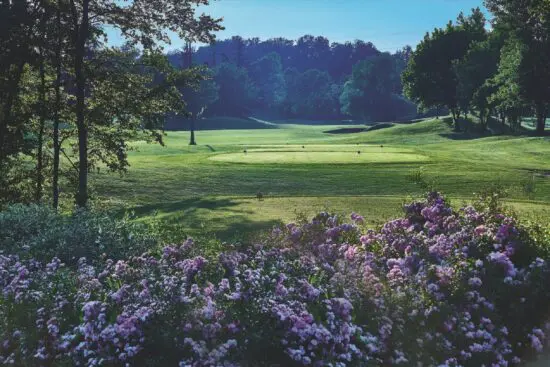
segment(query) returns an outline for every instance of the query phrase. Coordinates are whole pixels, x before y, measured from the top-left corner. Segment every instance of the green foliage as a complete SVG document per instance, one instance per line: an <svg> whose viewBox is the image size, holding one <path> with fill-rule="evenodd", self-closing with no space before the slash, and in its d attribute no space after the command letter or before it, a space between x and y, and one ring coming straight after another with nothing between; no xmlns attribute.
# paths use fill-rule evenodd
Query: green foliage
<svg viewBox="0 0 550 367"><path fill-rule="evenodd" d="M497 74L489 83L494 86L495 91L488 99L489 103L494 105L496 108L504 113L512 129L518 129L522 114L528 105L528 102L522 97L519 71L519 67L521 63L523 45L515 39L511 39L506 42L501 51L501 57Z"/></svg>
<svg viewBox="0 0 550 367"><path fill-rule="evenodd" d="M193 71L178 71L173 68L162 53L160 44L169 43L168 30L191 42L211 42L214 38L212 32L221 29L220 21L204 14L195 16L197 5L208 5L208 1L176 0L134 1L130 2L86 0L71 1L62 0L41 2L31 1L2 2L0 48L5 51L0 54L0 167L2 171L0 186L9 188L0 190L0 202L29 201L26 181L31 180L33 187L32 198L36 203L42 200L44 187L51 182L54 206L58 205L60 180L78 186L76 199L79 205L85 206L88 196L88 171L105 167L120 172L127 170L128 143L135 140L156 141L161 142L164 119L168 113L184 113L183 104L177 87L192 86L200 81L200 75ZM114 27L122 32L129 45L121 48L107 46L104 27ZM74 152L63 151L70 165L69 169L60 168L61 152L60 147L72 146ZM25 163L18 167L13 163L21 158ZM74 181L75 170L79 180ZM50 147L54 148L50 158Z"/></svg>
<svg viewBox="0 0 550 367"><path fill-rule="evenodd" d="M141 140L152 142L162 142L162 134L158 131L163 128L165 118L168 113L183 113L184 105L177 87L181 85L196 85L202 77L192 70L176 70L170 65L165 56L158 52L146 51L140 55L137 49L125 47L98 50L89 64L90 73L89 77L93 80L94 92L89 98L86 117L88 122L88 165L90 169L106 166L110 171L123 172L128 168L127 153L131 141ZM79 141L74 140L73 151L78 151Z"/></svg>
<svg viewBox="0 0 550 367"><path fill-rule="evenodd" d="M288 91L284 106L285 114L292 116L303 116L307 118L324 118L334 116L338 109L337 100L338 86L334 84L328 72L315 69L309 69L301 74L297 69L291 68L285 71L285 79Z"/></svg>
<svg viewBox="0 0 550 367"><path fill-rule="evenodd" d="M191 87L181 90L182 96L185 103L185 110L190 114L191 118L198 118L204 114L219 98L219 86L214 82L213 77L214 75L212 70L200 68L200 72L203 78L195 88Z"/></svg>
<svg viewBox="0 0 550 367"><path fill-rule="evenodd" d="M415 115L415 110L413 106L401 96L399 95L401 86L397 71L396 60L390 55L386 53L358 63L354 66L352 75L350 79L344 86L340 99L343 113L368 121L389 121L408 118Z"/></svg>
<svg viewBox="0 0 550 367"><path fill-rule="evenodd" d="M421 166L417 169L413 170L409 173L408 178L411 182L418 186L423 192L433 192L439 184L437 178L427 176L425 168Z"/></svg>
<svg viewBox="0 0 550 367"><path fill-rule="evenodd" d="M222 63L214 70L214 80L220 89L218 93L219 97L213 108L215 112L222 115L235 116L243 116L247 110L249 102L257 93L249 77L247 70L230 63Z"/></svg>
<svg viewBox="0 0 550 367"><path fill-rule="evenodd" d="M457 74L456 66L466 55L472 43L478 41L482 41L486 38L485 18L479 8L473 10L472 14L466 17L461 13L454 25L451 21L444 30L436 28L431 34L427 33L413 54L402 77L404 86L405 95L419 105L422 109L445 106L452 112L456 128L458 128L458 120L461 114L460 105L468 104L460 101L459 78Z"/></svg>
<svg viewBox="0 0 550 367"><path fill-rule="evenodd" d="M250 71L251 78L254 83L257 90L256 102L265 107L271 108L279 105L286 99L286 85L280 55L273 51L250 65Z"/></svg>
<svg viewBox="0 0 550 367"><path fill-rule="evenodd" d="M514 74L513 82L514 86L513 95L506 95L502 90L500 94L500 100L516 98L528 102L535 110L537 118L537 131L539 135L544 134L545 120L548 113L548 105L550 101L550 90L548 86L550 82L550 6L547 0L486 0L485 3L488 9L494 13L496 26L508 36L508 49L501 61L501 67L508 71L508 76L513 70ZM518 119L514 112L510 112L509 117L514 121ZM511 109L517 106L509 107L513 102L509 101L505 104Z"/></svg>
<svg viewBox="0 0 550 367"><path fill-rule="evenodd" d="M479 114L481 124L484 130L487 126L490 113L495 107L493 103L490 103L489 98L495 91L495 86L490 79L494 77L498 70L498 65L500 57L500 51L504 42L504 38L502 33L498 31L494 31L489 34L487 40L474 42L463 59L458 61L455 66L458 79L458 94L459 106L462 110L467 112L472 108L476 109Z"/></svg>
<svg viewBox="0 0 550 367"><path fill-rule="evenodd" d="M143 253L150 250L154 250L157 244L157 240L149 234L147 229L143 226L130 221L126 218L118 220L105 213L81 210L69 215L59 214L49 207L38 205L22 205L18 204L9 207L4 211L0 212L0 252L20 255L25 258L31 257L46 261L56 256L68 265L75 265L81 257L85 257L92 261L98 261L107 257L115 260Z"/></svg>

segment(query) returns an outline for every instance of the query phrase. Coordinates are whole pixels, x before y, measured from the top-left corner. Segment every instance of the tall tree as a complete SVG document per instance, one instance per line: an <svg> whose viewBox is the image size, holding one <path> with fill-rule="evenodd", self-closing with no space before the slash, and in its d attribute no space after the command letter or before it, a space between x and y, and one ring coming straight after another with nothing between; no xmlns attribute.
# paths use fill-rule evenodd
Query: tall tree
<svg viewBox="0 0 550 367"><path fill-rule="evenodd" d="M491 89L492 93L488 98L488 102L502 113L508 121L508 123L512 129L518 129L521 122L522 115L529 107L529 103L523 96L521 90L521 84L522 78L519 72L522 58L524 45L516 39L509 39L503 47L501 51L501 57L498 69L498 73L491 79L488 85Z"/></svg>
<svg viewBox="0 0 550 367"><path fill-rule="evenodd" d="M485 18L479 8L473 10L471 15L467 17L460 13L455 25L450 21L446 28L436 29L430 34L428 33L420 43L410 59L409 63L402 77L406 96L415 102L422 108L427 108L445 106L451 111L456 130L459 130L459 120L461 113L459 101L458 86L459 81L456 71L456 64L463 59L469 49L472 42L481 41L486 37Z"/></svg>
<svg viewBox="0 0 550 367"><path fill-rule="evenodd" d="M214 71L214 81L219 86L218 99L213 107L216 112L222 115L231 116L243 116L247 114L250 101L256 93L253 84L250 79L246 69L237 67L236 65L227 62L219 65Z"/></svg>
<svg viewBox="0 0 550 367"><path fill-rule="evenodd" d="M517 68L519 95L532 103L535 109L537 121L536 132L540 135L544 135L546 118L548 113L548 106L550 102L550 3L546 0L486 0L485 5L494 15L494 26L506 32L509 38L513 38L516 42L521 44L519 60Z"/></svg>
<svg viewBox="0 0 550 367"><path fill-rule="evenodd" d="M349 81L345 85L340 100L342 107L342 112L355 117L360 118L366 121L390 121L406 116L399 116L396 112L401 111L407 107L403 105L403 99L399 98L400 86L398 73L396 73L395 58L388 54L383 54L361 62L354 66L352 75Z"/></svg>
<svg viewBox="0 0 550 367"><path fill-rule="evenodd" d="M43 4L39 1L0 1L0 60L0 172L0 203L23 200L29 191L24 182L31 181L35 183L34 194L29 196L36 198L41 188L36 185L37 180L36 169L31 172L25 168L29 165L23 163L25 154L35 159L38 153L34 138L34 129L41 124L35 124L36 118L40 113L41 105L37 100L40 88L38 68L40 63L37 50L44 49L45 29L44 23L46 18Z"/></svg>
<svg viewBox="0 0 550 367"><path fill-rule="evenodd" d="M291 116L297 116L316 119L320 118L323 119L334 116L338 111L337 97L334 92L333 82L328 72L315 69L311 69L301 73L294 69L289 69L285 71L285 79L288 86L288 94L285 103L285 109L287 114Z"/></svg>
<svg viewBox="0 0 550 367"><path fill-rule="evenodd" d="M63 57L64 44L66 39L63 32L64 29L62 15L67 12L61 10L64 4L64 0L57 0L56 6L55 27L55 52L53 64L55 65L55 100L53 108L53 129L52 133L53 149L52 185L52 204L55 210L59 205L59 185L60 163L61 144L60 137L60 120L62 105L62 79Z"/></svg>
<svg viewBox="0 0 550 367"><path fill-rule="evenodd" d="M204 78L195 86L189 86L181 91L185 104L186 111L189 117L190 125L190 140L189 145L196 145L195 132L197 122L204 114L219 98L219 88L213 79L213 72L209 69L201 69L200 71Z"/></svg>
<svg viewBox="0 0 550 367"><path fill-rule="evenodd" d="M162 143L162 135L159 131L163 126L167 115L171 113L183 113L184 107L178 87L196 84L201 77L192 69L179 70L172 67L164 54L154 50L145 50L140 53L137 49L126 46L121 48L109 48L96 51L93 59L88 62L87 68L92 92L87 99L86 119L88 123L88 156L90 169L106 166L111 171L123 172L128 168L127 153L131 148L129 142L139 140ZM75 148L80 149L79 143Z"/></svg>
<svg viewBox="0 0 550 367"><path fill-rule="evenodd" d="M490 110L494 108L493 104L489 102L489 97L495 91L494 84L491 80L497 73L501 52L504 42L503 34L497 30L491 32L486 40L473 43L464 58L456 63L456 71L458 79L458 93L459 105L462 110L467 111L471 107L478 111L481 125L484 130L487 126Z"/></svg>
<svg viewBox="0 0 550 367"><path fill-rule="evenodd" d="M85 206L88 198L88 136L90 125L86 118L86 97L91 93L86 63L89 52L89 47L104 26L110 26L120 30L124 37L134 44L140 43L146 49L153 49L158 48L160 43L169 41L167 30L175 32L180 37L187 40L205 42L212 42L214 37L212 31L220 29L220 21L205 15L195 17L196 8L200 5L208 5L208 0L135 0L131 2L122 2L114 0L70 0L70 9L72 17L72 24L71 28L74 66L74 71L76 83L75 93L76 97L76 124L78 131L79 165L79 181L76 201L78 206Z"/></svg>
<svg viewBox="0 0 550 367"><path fill-rule="evenodd" d="M258 93L257 98L258 102L264 107L271 108L279 106L284 100L286 96L286 87L280 56L279 54L273 52L252 63L250 67L251 71L250 75L256 87Z"/></svg>
<svg viewBox="0 0 550 367"><path fill-rule="evenodd" d="M235 51L235 62L238 67L243 67L244 65L244 50L245 44L243 38L239 36L235 36L231 38L233 43L234 43Z"/></svg>

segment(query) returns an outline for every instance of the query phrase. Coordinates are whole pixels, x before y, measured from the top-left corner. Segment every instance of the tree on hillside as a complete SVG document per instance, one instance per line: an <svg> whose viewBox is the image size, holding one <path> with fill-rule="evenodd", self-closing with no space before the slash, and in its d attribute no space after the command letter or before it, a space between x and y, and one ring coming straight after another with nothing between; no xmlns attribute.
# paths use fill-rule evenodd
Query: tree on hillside
<svg viewBox="0 0 550 367"><path fill-rule="evenodd" d="M235 48L235 64L239 67L243 67L244 65L244 50L245 44L243 38L239 36L235 36L231 38Z"/></svg>
<svg viewBox="0 0 550 367"><path fill-rule="evenodd" d="M306 35L301 37L296 41L280 37L264 40L257 38L244 39L238 36L224 40L220 40L213 44L198 48L194 56L199 64L208 64L212 67L214 48L217 55L225 55L225 61L233 63L240 67L245 67L251 72L250 65L251 61L260 59L273 52L279 53L283 70L295 68L302 73L310 69L317 69L323 71L328 71L332 78L339 83L351 73L354 64L380 53L372 43L363 41L340 43L336 42L332 43L325 37L319 36Z"/></svg>
<svg viewBox="0 0 550 367"><path fill-rule="evenodd" d="M496 31L491 32L486 40L473 43L464 58L455 64L455 69L458 79L458 96L459 106L465 113L471 108L477 110L482 128L486 129L491 110L495 107L489 100L490 95L495 92L494 83L490 80L497 74L501 51L504 41L503 33Z"/></svg>
<svg viewBox="0 0 550 367"><path fill-rule="evenodd" d="M299 38L296 42L296 46L295 67L302 72L307 70L316 68L322 70L326 70L330 59L330 43L328 39L321 36L315 37L311 35L306 35Z"/></svg>
<svg viewBox="0 0 550 367"><path fill-rule="evenodd" d="M352 69L353 65L353 61L352 57L354 49L352 42L347 42L342 44L340 43L331 43L332 59L328 67L328 71L335 80L339 80L347 77Z"/></svg>
<svg viewBox="0 0 550 367"><path fill-rule="evenodd" d="M395 82L398 83L398 89L397 93L402 94L403 90L402 82L400 77L406 68L413 53L413 49L408 45L398 50L392 55L394 62L395 74L399 76L398 80Z"/></svg>
<svg viewBox="0 0 550 367"><path fill-rule="evenodd" d="M459 81L456 71L456 64L463 59L469 49L472 42L481 41L486 38L485 17L479 8L474 10L468 18L460 14L455 25L451 22L443 29L436 29L430 34L426 34L411 57L408 65L402 77L404 86L405 95L416 103L422 108L427 108L445 106L452 112L455 129L459 129L458 121L461 114L459 101L458 86Z"/></svg>
<svg viewBox="0 0 550 367"><path fill-rule="evenodd" d="M497 74L488 82L492 92L488 97L488 101L494 108L498 109L501 113L508 121L508 123L512 129L518 129L521 122L521 117L529 108L529 102L523 96L521 90L521 76L519 72L522 59L524 45L521 42L511 39L506 42L501 51L501 57Z"/></svg>
<svg viewBox="0 0 550 367"><path fill-rule="evenodd" d="M256 88L257 94L257 100L263 107L272 108L279 106L284 100L286 96L286 86L280 56L274 52L269 53L269 54L254 62L250 66L250 76Z"/></svg>
<svg viewBox="0 0 550 367"><path fill-rule="evenodd" d="M214 71L214 81L219 88L218 95L218 99L213 106L213 110L219 114L229 116L242 116L248 113L250 101L256 92L246 69L237 67L235 64L225 62L219 65Z"/></svg>
<svg viewBox="0 0 550 367"><path fill-rule="evenodd" d="M284 105L285 112L290 116L301 116L315 119L320 118L325 119L335 115L337 111L337 96L335 96L335 88L330 76L326 71L322 71L315 69L308 70L302 73L293 68L285 70L285 79L287 84L288 92Z"/></svg>
<svg viewBox="0 0 550 367"><path fill-rule="evenodd" d="M536 113L537 123L536 130L539 135L544 135L545 123L548 112L548 105L550 101L550 3L546 0L486 0L485 5L494 15L494 26L506 32L509 39L513 39L519 46L519 61L516 65L518 78L517 80L518 94L533 105Z"/></svg>
<svg viewBox="0 0 550 367"><path fill-rule="evenodd" d="M395 60L390 54L382 54L361 62L354 66L352 75L350 79L344 86L340 99L343 113L360 118L366 121L387 121L396 119L400 117L396 112L402 112L404 100L398 96L400 90L399 75L396 71Z"/></svg>

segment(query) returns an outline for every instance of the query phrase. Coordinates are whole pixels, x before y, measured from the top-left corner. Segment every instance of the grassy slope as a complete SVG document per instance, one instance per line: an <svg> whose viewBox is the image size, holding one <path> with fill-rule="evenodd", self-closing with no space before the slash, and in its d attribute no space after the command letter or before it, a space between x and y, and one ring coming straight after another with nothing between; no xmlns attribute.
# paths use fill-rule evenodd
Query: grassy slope
<svg viewBox="0 0 550 367"><path fill-rule="evenodd" d="M103 173L94 175L93 181L99 195L117 206L133 209L139 217L148 220L155 216L195 233L203 226L224 236L272 226L280 220L291 220L299 211L309 215L326 207L341 213L359 211L374 223L396 216L404 199L420 194L422 190L409 179L411 173L421 167L429 180L433 180L441 190L460 202L494 182L509 188L514 207L531 215L547 215L550 201L550 178L541 174L550 167L550 140L542 138L516 137L491 137L479 138L454 134L446 123L434 120L357 134L327 134L323 132L341 126L281 125L279 129L197 131L198 147L188 147L188 132L172 132L167 137L167 147L141 144L130 157L131 167L129 174L123 177ZM365 151L400 152L426 157L420 162L404 162L392 159L379 161L366 159L359 163L355 150ZM267 164L256 156L271 151L285 156L285 151L301 150L311 151L305 161L302 154L290 164ZM521 188L529 181L534 181L535 192L527 196ZM209 159L225 153L232 154L233 163ZM332 162L316 157L315 150L339 158ZM257 163L238 164L241 155L243 160L253 156ZM258 201L254 197L259 190L266 195L266 200Z"/></svg>

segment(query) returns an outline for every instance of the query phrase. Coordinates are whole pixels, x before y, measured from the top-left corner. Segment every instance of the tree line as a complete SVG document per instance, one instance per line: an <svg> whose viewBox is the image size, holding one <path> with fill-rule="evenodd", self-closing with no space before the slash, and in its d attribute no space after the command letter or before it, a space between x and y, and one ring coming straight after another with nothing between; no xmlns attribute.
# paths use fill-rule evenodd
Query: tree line
<svg viewBox="0 0 550 367"><path fill-rule="evenodd" d="M285 118L329 119L351 117L367 121L397 120L417 116L417 108L423 113L450 111L458 131L462 117L470 113L477 113L484 128L492 117L518 129L523 117L536 116L536 133L543 134L550 100L550 5L546 0L486 0L485 5L492 15L491 21L478 9L426 34L415 50L408 46L392 54L381 52L370 42L331 43L324 37L305 36L295 41L279 38L263 41L238 37L216 42L214 33L222 28L220 20L195 12L208 4L208 0L135 0L128 2L113 0L0 0L0 205L11 202L49 201L57 208L62 195L73 196L78 206L86 206L89 196L88 173L93 170L125 171L128 166L127 155L133 139L161 143L167 116L182 116L193 124L204 114L243 116L258 112L269 112ZM174 33L186 41L185 51L165 55L163 47ZM105 31L108 27L117 29L127 41L123 47L110 46ZM208 44L196 50L191 46L199 43Z"/></svg>
<svg viewBox="0 0 550 367"><path fill-rule="evenodd" d="M195 65L201 65L209 69L210 81L202 83L201 89L190 94L192 109L206 114L245 117L257 114L267 114L281 118L319 119L323 120L353 118L365 121L387 121L417 117L416 106L404 97L400 75L405 68L412 53L411 47L407 46L392 54L379 51L372 43L361 41L342 43L331 43L326 37L306 35L295 41L282 38L277 38L261 41L257 38L247 39L237 36L195 49L188 45L183 50L170 53L169 58L174 66L185 68ZM191 130L196 123L192 121ZM179 127L172 124L171 128Z"/></svg>
<svg viewBox="0 0 550 367"><path fill-rule="evenodd" d="M0 205L11 202L40 202L50 198L55 209L59 205L60 187L73 187L77 206L86 206L89 197L88 172L105 167L112 171L124 171L127 167L128 142L136 139L161 142L165 117L168 113L187 114L181 91L198 85L204 77L199 69L174 69L161 48L170 41L168 30L191 42L213 42L215 31L222 29L220 19L195 14L197 7L208 6L208 0L134 0L130 2L111 0L0 0ZM122 48L109 46L105 31L107 27L119 30L127 42ZM48 186L50 194L44 192Z"/></svg>
<svg viewBox="0 0 550 367"><path fill-rule="evenodd" d="M520 127L523 117L536 116L536 133L543 136L550 99L550 2L543 0L486 0L485 5L492 15L490 23L478 7L468 17L461 13L455 22L449 22L445 28L437 28L427 34L414 51L402 76L405 95L423 108L446 107L452 114L456 130L461 130L460 118L470 112L477 113L482 126L486 129L489 119L496 118L516 130Z"/></svg>

